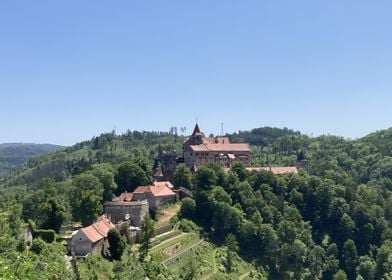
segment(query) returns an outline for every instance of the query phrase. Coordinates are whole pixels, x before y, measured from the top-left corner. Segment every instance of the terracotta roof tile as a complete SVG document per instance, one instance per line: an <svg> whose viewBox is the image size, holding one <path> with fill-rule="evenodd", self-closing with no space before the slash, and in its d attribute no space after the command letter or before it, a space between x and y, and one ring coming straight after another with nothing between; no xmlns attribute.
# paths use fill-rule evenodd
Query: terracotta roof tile
<svg viewBox="0 0 392 280"><path fill-rule="evenodd" d="M125 193L121 193L120 196L116 197L111 200L114 202L127 202L132 201L133 197L133 193L123 192Z"/></svg>
<svg viewBox="0 0 392 280"><path fill-rule="evenodd" d="M191 149L196 152L201 151L199 152L211 151L220 152L218 151L227 152L249 152L250 150L249 144L240 143L232 144L231 143L227 144L223 144L219 143L217 144L213 143L215 144L208 144L194 145L190 145Z"/></svg>
<svg viewBox="0 0 392 280"><path fill-rule="evenodd" d="M94 243L102 239L103 237L100 233L96 231L96 230L93 226L90 226L80 229L92 243Z"/></svg>
<svg viewBox="0 0 392 280"><path fill-rule="evenodd" d="M154 182L154 185L148 186L140 186L135 189L134 193L140 194L143 193L147 193L147 192L151 193L155 196L162 196L175 195L175 193L171 190L173 189L173 185L168 181L163 181L159 182Z"/></svg>
<svg viewBox="0 0 392 280"><path fill-rule="evenodd" d="M91 225L80 229L92 243L94 243L102 239L103 238L107 237L108 232L110 229L115 227L113 223L111 223L109 219L104 215L102 215L98 220L98 221Z"/></svg>
<svg viewBox="0 0 392 280"><path fill-rule="evenodd" d="M157 181L153 183L155 184L154 185L159 187L164 186L170 189L172 189L175 187L170 183L172 182L166 181Z"/></svg>
<svg viewBox="0 0 392 280"><path fill-rule="evenodd" d="M133 193L144 193L149 190L150 186L140 186L136 188Z"/></svg>

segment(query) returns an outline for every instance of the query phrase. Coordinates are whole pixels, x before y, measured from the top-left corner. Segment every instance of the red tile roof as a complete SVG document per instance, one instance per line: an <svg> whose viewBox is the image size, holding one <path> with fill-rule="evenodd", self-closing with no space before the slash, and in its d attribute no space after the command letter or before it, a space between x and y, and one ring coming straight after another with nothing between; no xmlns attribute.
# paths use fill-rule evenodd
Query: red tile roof
<svg viewBox="0 0 392 280"><path fill-rule="evenodd" d="M112 199L113 202L127 202L132 201L133 197L133 193L123 192L125 193L123 193L119 196Z"/></svg>
<svg viewBox="0 0 392 280"><path fill-rule="evenodd" d="M215 144L210 144L206 143L208 144L194 145L190 145L191 149L196 152L206 152L211 151L218 152L222 151L223 152L249 152L250 150L249 144L241 143L232 144L230 143L226 144L219 143Z"/></svg>
<svg viewBox="0 0 392 280"><path fill-rule="evenodd" d="M133 193L138 194L147 192L151 192L150 189L151 186L140 186L136 188Z"/></svg>
<svg viewBox="0 0 392 280"><path fill-rule="evenodd" d="M227 137L206 137L204 138L203 139L203 143L208 144L230 144L230 139Z"/></svg>
<svg viewBox="0 0 392 280"><path fill-rule="evenodd" d="M92 243L94 243L106 237L107 237L108 231L116 226L105 216L107 215L102 215L98 220L98 221L89 226L80 229Z"/></svg>
<svg viewBox="0 0 392 280"><path fill-rule="evenodd" d="M154 182L153 185L149 186L140 186L135 189L134 193L135 193L139 194L148 192L152 193L153 196L164 196L175 195L175 193L171 190L173 189L173 185L168 181L163 181L161 182Z"/></svg>
<svg viewBox="0 0 392 280"><path fill-rule="evenodd" d="M170 189L172 189L175 187L170 183L172 182L166 181L156 181L155 180L154 185L160 187L164 186Z"/></svg>

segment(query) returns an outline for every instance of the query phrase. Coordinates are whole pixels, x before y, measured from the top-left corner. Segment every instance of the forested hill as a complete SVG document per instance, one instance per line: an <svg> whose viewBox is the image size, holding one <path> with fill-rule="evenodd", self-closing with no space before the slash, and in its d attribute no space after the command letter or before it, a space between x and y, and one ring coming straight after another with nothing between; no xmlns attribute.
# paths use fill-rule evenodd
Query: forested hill
<svg viewBox="0 0 392 280"><path fill-rule="evenodd" d="M59 150L64 148L63 146L48 144L17 143L4 143L0 145L0 177L7 175L20 169L29 159L33 157L42 155Z"/></svg>
<svg viewBox="0 0 392 280"><path fill-rule="evenodd" d="M87 141L84 141L56 152L32 158L27 163L23 169L19 170L6 178L0 179L0 187L7 187L21 185L33 186L41 179L48 177L56 181L63 181L72 176L88 170L95 164L107 163L113 165L117 165L125 161L140 157L144 157L148 159L151 165L160 151L166 151L175 150L180 153L182 144L185 138L176 134L165 132L129 131L121 135L116 135L114 132L104 133Z"/></svg>
<svg viewBox="0 0 392 280"><path fill-rule="evenodd" d="M139 157L144 157L148 159L152 165L154 159L162 151L167 151L176 150L180 157L182 144L187 137L174 133L173 128L170 132L138 131L128 131L121 135L116 135L114 132L104 133L87 141L84 141L51 154L38 157L31 158L23 169L13 169L14 174L6 178L0 179L0 186L26 185L33 185L42 178L50 177L56 181L61 181L71 176L82 172L89 169L92 165L102 163L116 164ZM263 127L254 129L250 131L239 131L238 133L226 134L234 142L247 142L260 148L262 146L263 151L253 150L255 158L254 165L279 164L291 164L296 158L295 153L305 145L300 144L290 148L286 153L291 155L287 161L287 157L277 156L277 149L272 145L278 145L287 150L284 146L285 138L291 136L302 137L299 132L284 128ZM283 147L278 140L278 139L282 139Z"/></svg>
<svg viewBox="0 0 392 280"><path fill-rule="evenodd" d="M234 165L227 173L221 166L210 164L202 167L192 174L184 165L179 165L174 176L174 187L185 186L192 189L194 196L183 200L178 219L180 223L190 230L200 228L203 238L238 254L256 266L265 279L378 279L392 279L392 128L376 132L355 140L328 135L313 138L287 129L262 128L229 135L233 142L242 140L252 142L253 165L292 165L299 154L305 154L310 167L308 172L301 171L297 174L274 175L267 171L249 172L241 165ZM4 266L18 271L19 264L16 252L21 251L25 264L19 267L30 273L29 268L37 274L41 267L32 266L33 260L47 256L31 250L19 247L20 224L29 220L36 224L37 228L54 231L51 241L55 240L54 232L59 232L62 226L80 222L84 225L90 225L103 211L103 203L122 191L131 191L137 186L151 183L151 164L160 151L176 150L179 154L185 137L173 133L130 131L124 134L106 133L92 139L50 154L32 158L23 169L3 181L0 196L0 265L0 277L9 272ZM122 266L127 272L137 266L141 274L153 279L173 279L161 263L146 259L142 262L136 257ZM67 270L60 260L65 258L59 253L53 253L57 258L45 259L47 278L53 279L52 269ZM119 263L103 268L116 275L120 275ZM134 279L124 272L115 279ZM38 239L39 249L49 245ZM226 264L235 255L226 254Z"/></svg>
<svg viewBox="0 0 392 280"><path fill-rule="evenodd" d="M247 131L239 131L238 133L226 134L233 142L247 142L251 144L254 166L282 165L288 166L294 164L299 154L302 150L310 163L309 173L320 176L328 176L340 181L349 180L362 183L383 181L382 184L392 185L383 175L392 174L392 128L375 132L357 140L348 140L338 136L326 135L312 138L297 131L285 128L260 127ZM161 150L176 150L179 156L181 152L181 146L186 137L167 132L129 131L121 135L117 135L113 132L100 134L101 135L50 154L31 158L25 167L7 178L0 181L0 186L25 185L33 185L42 178L50 177L56 181L60 181L89 169L93 164L106 163L117 165L125 161L140 157L144 157L148 159L151 165ZM343 176L340 172L344 172Z"/></svg>
<svg viewBox="0 0 392 280"><path fill-rule="evenodd" d="M291 129L286 128L280 129L282 128L268 127L259 127L261 128L256 128L249 131L240 131L237 133L228 134L229 138L230 138L231 142L238 143L244 142L253 145L263 146L267 146L271 144L276 140L281 137L286 136L298 136L302 134L298 131L295 131Z"/></svg>

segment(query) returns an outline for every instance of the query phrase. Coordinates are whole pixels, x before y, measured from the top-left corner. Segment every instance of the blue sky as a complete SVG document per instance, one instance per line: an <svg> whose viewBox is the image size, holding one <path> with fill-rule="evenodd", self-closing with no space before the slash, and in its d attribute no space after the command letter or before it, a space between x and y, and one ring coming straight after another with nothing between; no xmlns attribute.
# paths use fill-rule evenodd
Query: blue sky
<svg viewBox="0 0 392 280"><path fill-rule="evenodd" d="M233 1L227 0L201 1L21 1L0 1L0 142L29 142L71 145L113 129L120 133L128 129L168 131L171 126L193 128L196 118L204 132L219 134L222 121L225 133L265 126L289 127L310 135L333 134L354 138L363 136L370 132L392 126L392 26L392 1L334 1L288 1Z"/></svg>

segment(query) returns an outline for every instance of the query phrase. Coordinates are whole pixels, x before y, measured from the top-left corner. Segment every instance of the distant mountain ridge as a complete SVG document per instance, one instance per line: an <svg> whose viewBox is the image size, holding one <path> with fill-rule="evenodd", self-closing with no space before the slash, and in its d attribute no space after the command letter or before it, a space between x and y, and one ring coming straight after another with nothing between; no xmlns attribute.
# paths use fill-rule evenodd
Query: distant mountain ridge
<svg viewBox="0 0 392 280"><path fill-rule="evenodd" d="M42 155L63 149L64 147L59 145L47 144L23 143L2 143L0 146L0 177L5 176L22 168L27 161L33 157Z"/></svg>

